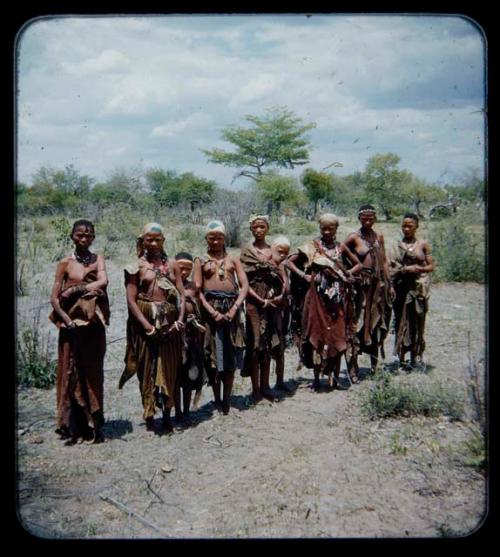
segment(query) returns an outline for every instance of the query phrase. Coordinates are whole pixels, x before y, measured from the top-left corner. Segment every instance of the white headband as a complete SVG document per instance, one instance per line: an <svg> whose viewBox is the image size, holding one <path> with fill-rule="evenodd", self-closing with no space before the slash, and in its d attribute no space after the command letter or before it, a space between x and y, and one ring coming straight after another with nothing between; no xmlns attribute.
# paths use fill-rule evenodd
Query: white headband
<svg viewBox="0 0 500 557"><path fill-rule="evenodd" d="M221 232L225 237L226 233L226 232L224 224L220 221L216 220L209 222L206 227L205 236L209 233L212 232Z"/></svg>

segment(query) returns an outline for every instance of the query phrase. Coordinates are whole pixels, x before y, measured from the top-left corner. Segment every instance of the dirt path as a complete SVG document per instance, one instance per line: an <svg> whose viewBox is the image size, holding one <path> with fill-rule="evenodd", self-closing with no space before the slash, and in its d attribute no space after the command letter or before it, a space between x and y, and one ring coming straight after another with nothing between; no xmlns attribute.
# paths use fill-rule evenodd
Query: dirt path
<svg viewBox="0 0 500 557"><path fill-rule="evenodd" d="M485 476L466 464L465 444L472 436L471 422L419 417L370 421L361 412L362 397L374 382L370 377L345 390L315 393L308 388L312 375L308 369L298 370L295 350L288 351L286 378L297 387L294 394L273 403L264 402L256 406L249 404L249 380L237 379L230 414L226 418L214 410L209 389L205 388L195 425L166 437L145 431L136 382L132 379L121 392L116 389L123 355L123 340L109 344L105 378L106 442L100 445L65 446L54 433L55 391L21 390L18 396L18 474L19 515L26 529L41 537L112 538L383 537L427 537L465 535L479 526L485 509ZM434 286L428 324L427 362L433 366L431 373L462 389L468 359L467 332L471 333L472 353L479 364L484 351L484 287L474 284L451 284ZM390 336L385 349L390 355L393 340Z"/></svg>

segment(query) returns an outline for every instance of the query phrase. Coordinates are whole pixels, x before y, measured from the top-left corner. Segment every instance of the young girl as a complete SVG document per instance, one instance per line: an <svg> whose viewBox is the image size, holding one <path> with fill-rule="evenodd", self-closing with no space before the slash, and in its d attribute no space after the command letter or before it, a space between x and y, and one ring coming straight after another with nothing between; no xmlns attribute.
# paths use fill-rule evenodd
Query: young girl
<svg viewBox="0 0 500 557"><path fill-rule="evenodd" d="M57 433L70 444L83 441L98 442L103 440L101 429L104 422L103 409L103 364L106 347L105 325L109 324L109 306L106 290L108 282L103 256L91 253L89 249L95 237L94 225L89 220L77 220L73 225L71 235L75 248L73 253L58 263L51 298L53 311L49 317L59 329L57 382L56 386L57 408Z"/></svg>
<svg viewBox="0 0 500 557"><path fill-rule="evenodd" d="M282 305L285 294L286 277L284 269L273 262L271 246L266 242L266 236L269 231L269 224L268 217L264 215L254 215L249 219L250 228L255 240L241 249L240 259L249 282L249 292L246 302L246 344L245 357L242 375L251 377L252 387L252 397L256 403L265 398L273 402L274 394L269 385L271 359L273 354L279 360L283 347L281 331L282 327Z"/></svg>
<svg viewBox="0 0 500 557"><path fill-rule="evenodd" d="M290 310L289 303L290 283L285 262L289 255L290 247L290 241L284 236L279 236L273 240L271 247L271 259L273 264L277 266L283 279L283 296L281 300L276 303L277 309L275 313L275 317L280 344L272 351L271 355L276 363L276 382L274 389L290 393L294 391L284 383L284 363L285 341L288 327Z"/></svg>
<svg viewBox="0 0 500 557"><path fill-rule="evenodd" d="M360 277L355 286L353 317L349 326L348 337L348 349L346 353L346 358L349 372L353 381L357 382L358 372L358 357L361 352L369 353L371 361L371 374L376 372L379 361L379 352L384 356L383 349L389 326L394 292L389 276L383 235L375 231L373 227L376 221L376 209L371 205L364 205L359 208L358 216L361 226L359 230L348 235L344 243L357 257L362 265Z"/></svg>
<svg viewBox="0 0 500 557"><path fill-rule="evenodd" d="M235 370L241 366L241 357L245 345L243 312L241 307L248 291L248 281L240 261L228 254L225 248L225 227L221 221L212 221L206 227L207 254L203 259L196 258L194 264L194 276L196 285L200 292L200 298L204 312L204 323L207 328L204 341L205 355L205 365L214 394L216 408L222 409L224 415L229 414L231 394ZM223 386L223 394L221 400L221 382Z"/></svg>
<svg viewBox="0 0 500 557"><path fill-rule="evenodd" d="M403 237L391 251L389 258L389 269L396 295L393 306L395 321L395 339L394 354L399 357L400 364L408 369L423 367L424 363L422 358L425 348L425 324L430 294L430 274L434 269L431 246L426 240L417 239L416 234L419 223L418 215L411 213L406 213L402 222ZM404 359L406 352L410 352L409 368Z"/></svg>
<svg viewBox="0 0 500 557"><path fill-rule="evenodd" d="M208 380L204 368L203 346L204 336L206 329L202 323L199 295L195 283L190 279L193 268L193 256L186 252L181 252L174 256L183 282L186 300L184 347L184 357L178 384L178 392L176 414L180 420L189 420L192 393L195 389L193 408L196 411L200 399L203 385ZM182 409L180 392L182 389Z"/></svg>
<svg viewBox="0 0 500 557"><path fill-rule="evenodd" d="M127 323L127 344L125 360L125 368L119 382L119 389L136 373L138 378L147 430L154 430L155 405L162 410L164 427L168 433L173 431L170 414L175 402L175 391L177 378L182 362L182 335L185 306L184 290L181 277L174 260L169 258L163 248L165 238L162 227L156 223L148 223L144 228L137 242L137 262L125 268L125 278L126 292L129 315Z"/></svg>

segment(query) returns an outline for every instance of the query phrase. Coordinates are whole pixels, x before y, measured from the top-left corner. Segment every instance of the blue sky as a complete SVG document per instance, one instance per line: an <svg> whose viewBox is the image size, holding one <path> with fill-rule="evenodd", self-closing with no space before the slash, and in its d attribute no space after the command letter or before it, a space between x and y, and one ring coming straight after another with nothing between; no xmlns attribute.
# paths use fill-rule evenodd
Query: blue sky
<svg viewBox="0 0 500 557"><path fill-rule="evenodd" d="M317 123L311 134L310 166L318 170L340 161L334 172L343 175L362 170L371 154L393 152L401 156L401 166L429 181L440 183L455 181L472 169L483 170L485 155L484 87L485 45L481 32L470 20L456 16L384 15L278 15L219 16L65 17L38 19L27 24L18 37L17 179L30 184L34 172L42 165L58 168L71 164L83 173L103 181L116 170L162 168L184 172L191 171L229 188L237 170L209 163L200 149L216 147L232 149L219 135L224 126L243 123L245 114L262 115L272 106L285 106L305 121ZM247 179L241 177L230 187L244 187ZM301 167L291 174L299 175L305 168Z"/></svg>

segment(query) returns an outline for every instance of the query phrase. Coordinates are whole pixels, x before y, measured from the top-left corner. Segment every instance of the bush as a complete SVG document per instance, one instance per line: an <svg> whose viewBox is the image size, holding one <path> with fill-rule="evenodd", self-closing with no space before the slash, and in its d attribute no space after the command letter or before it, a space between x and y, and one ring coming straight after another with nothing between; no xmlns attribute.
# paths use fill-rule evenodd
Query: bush
<svg viewBox="0 0 500 557"><path fill-rule="evenodd" d="M59 216L61 217L56 217L50 220L50 224L56 233L56 242L57 250L52 259L52 261L57 261L66 255L70 251L73 244L71 237L72 224L70 222L65 216Z"/></svg>
<svg viewBox="0 0 500 557"><path fill-rule="evenodd" d="M395 379L387 372L381 372L377 377L375 383L363 400L362 405L363 411L372 419L377 417L384 418L388 417L420 415L429 416L447 415L456 420L460 419L464 412L464 402L458 391L445 387L442 383L430 380L428 376L411 376Z"/></svg>
<svg viewBox="0 0 500 557"><path fill-rule="evenodd" d="M470 439L464 442L462 446L466 455L464 462L465 465L473 468L479 472L482 472L486 470L486 448L484 435L479 431L475 431Z"/></svg>
<svg viewBox="0 0 500 557"><path fill-rule="evenodd" d="M18 333L16 344L17 376L18 384L29 387L44 388L50 388L55 382L57 371L57 362L51 357L52 351L49 333L44 334L40 328L40 309L37 309L31 324Z"/></svg>
<svg viewBox="0 0 500 557"><path fill-rule="evenodd" d="M432 276L435 281L474 281L482 283L485 281L485 254L483 236L467 227L464 219L459 215L434 224L429 229L429 241L431 245L434 259L436 263L436 269Z"/></svg>

